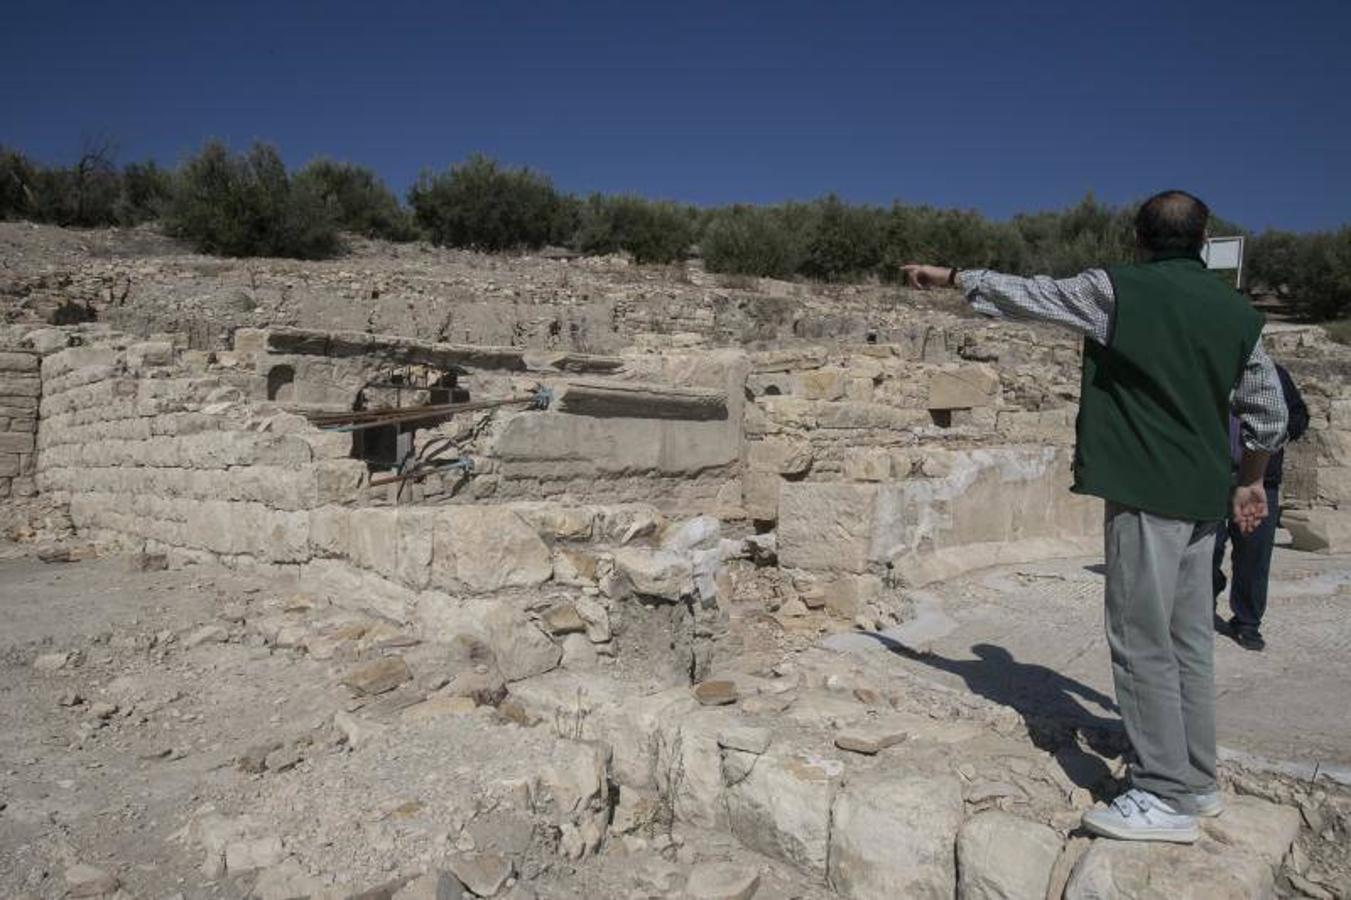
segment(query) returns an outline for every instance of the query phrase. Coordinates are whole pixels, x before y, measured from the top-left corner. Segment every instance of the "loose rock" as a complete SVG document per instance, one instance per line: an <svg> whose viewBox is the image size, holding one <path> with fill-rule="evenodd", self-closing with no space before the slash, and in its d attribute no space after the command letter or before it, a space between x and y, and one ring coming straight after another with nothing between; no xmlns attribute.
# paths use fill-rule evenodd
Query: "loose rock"
<svg viewBox="0 0 1351 900"><path fill-rule="evenodd" d="M103 896L117 891L121 883L116 876L101 869L82 863L78 863L67 868L64 875L68 896L74 898L86 898Z"/></svg>
<svg viewBox="0 0 1351 900"><path fill-rule="evenodd" d="M735 682L723 680L703 681L694 687L693 692L696 699L705 706L713 706L734 704L738 698L738 692Z"/></svg>
<svg viewBox="0 0 1351 900"><path fill-rule="evenodd" d="M341 683L346 686L357 696L377 695L391 690L412 678L412 674L403 657L398 655L387 657L355 669L342 679Z"/></svg>
<svg viewBox="0 0 1351 900"><path fill-rule="evenodd" d="M456 878L473 893L481 897L493 897L499 892L513 873L514 868L511 862L499 854L491 853L454 854L448 861L448 865Z"/></svg>
<svg viewBox="0 0 1351 900"><path fill-rule="evenodd" d="M685 893L692 900L748 900L755 895L759 887L760 875L755 869L729 864L705 864L694 867L685 886Z"/></svg>

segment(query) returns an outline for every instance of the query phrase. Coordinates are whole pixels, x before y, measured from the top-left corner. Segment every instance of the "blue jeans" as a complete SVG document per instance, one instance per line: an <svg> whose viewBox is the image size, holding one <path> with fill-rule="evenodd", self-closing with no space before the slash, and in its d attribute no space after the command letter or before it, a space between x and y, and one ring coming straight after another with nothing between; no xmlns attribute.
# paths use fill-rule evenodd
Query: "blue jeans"
<svg viewBox="0 0 1351 900"><path fill-rule="evenodd" d="M1226 579L1221 569L1224 556L1226 539L1232 543L1232 580L1229 584L1229 602L1235 628L1259 629L1266 609L1270 563L1279 515L1279 487L1266 487L1268 515L1253 533L1244 536L1232 523L1227 523L1218 531L1213 561L1213 590L1217 600L1226 587Z"/></svg>

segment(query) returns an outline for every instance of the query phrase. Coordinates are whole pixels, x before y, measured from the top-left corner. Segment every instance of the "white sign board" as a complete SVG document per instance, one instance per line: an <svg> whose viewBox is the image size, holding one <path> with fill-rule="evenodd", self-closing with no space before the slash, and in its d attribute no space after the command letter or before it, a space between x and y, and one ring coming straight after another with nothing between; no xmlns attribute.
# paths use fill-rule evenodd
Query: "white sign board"
<svg viewBox="0 0 1351 900"><path fill-rule="evenodd" d="M1231 237L1217 237L1208 239L1202 249L1202 257L1208 269L1236 270L1236 287L1241 285L1242 266L1244 243L1244 236L1235 236Z"/></svg>

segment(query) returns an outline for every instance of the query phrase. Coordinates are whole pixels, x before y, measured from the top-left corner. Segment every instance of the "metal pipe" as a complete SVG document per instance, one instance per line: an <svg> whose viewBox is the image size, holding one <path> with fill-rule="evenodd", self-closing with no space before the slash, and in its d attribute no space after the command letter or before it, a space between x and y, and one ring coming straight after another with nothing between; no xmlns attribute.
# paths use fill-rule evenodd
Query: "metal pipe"
<svg viewBox="0 0 1351 900"><path fill-rule="evenodd" d="M319 427L334 430L350 431L452 416L456 413L496 408L512 405L536 403L535 397L527 397L446 404L436 404L423 406L371 411L356 411L349 413L320 413L310 417L311 422Z"/></svg>

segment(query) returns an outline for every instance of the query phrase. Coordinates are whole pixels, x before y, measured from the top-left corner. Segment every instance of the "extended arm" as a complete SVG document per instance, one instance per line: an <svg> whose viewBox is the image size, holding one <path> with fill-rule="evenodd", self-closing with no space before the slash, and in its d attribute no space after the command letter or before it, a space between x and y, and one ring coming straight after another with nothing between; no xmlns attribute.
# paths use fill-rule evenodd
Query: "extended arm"
<svg viewBox="0 0 1351 900"><path fill-rule="evenodd" d="M1104 270L1092 269L1071 278L1055 279L1043 275L1027 278L980 269L957 272L954 286L960 287L973 309L987 316L1057 325L1104 344L1109 340L1115 299L1110 280ZM950 270L927 266L905 266L904 270L911 286L922 288L939 286Z"/></svg>

